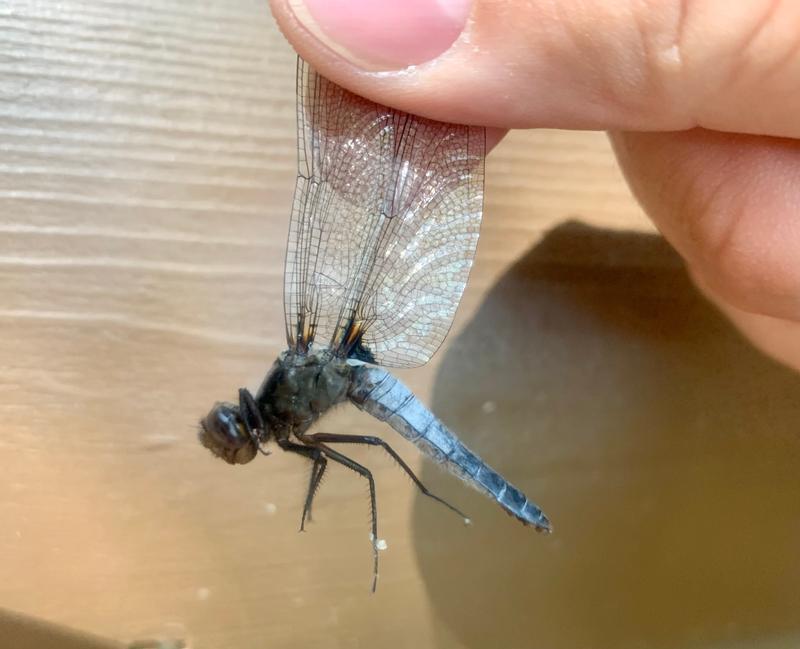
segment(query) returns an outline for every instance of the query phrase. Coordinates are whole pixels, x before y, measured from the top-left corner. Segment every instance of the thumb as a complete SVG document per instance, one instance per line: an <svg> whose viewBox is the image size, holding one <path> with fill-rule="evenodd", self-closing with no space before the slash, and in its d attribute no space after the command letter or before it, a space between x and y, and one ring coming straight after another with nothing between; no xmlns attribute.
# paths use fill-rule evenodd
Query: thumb
<svg viewBox="0 0 800 649"><path fill-rule="evenodd" d="M271 0L273 12L286 37L305 58L327 77L371 99L435 119L508 128L542 127L631 130L682 130L696 126L725 131L800 137L800 94L794 91L800 81L800 3L753 0L742 2L720 0L428 0Z"/></svg>

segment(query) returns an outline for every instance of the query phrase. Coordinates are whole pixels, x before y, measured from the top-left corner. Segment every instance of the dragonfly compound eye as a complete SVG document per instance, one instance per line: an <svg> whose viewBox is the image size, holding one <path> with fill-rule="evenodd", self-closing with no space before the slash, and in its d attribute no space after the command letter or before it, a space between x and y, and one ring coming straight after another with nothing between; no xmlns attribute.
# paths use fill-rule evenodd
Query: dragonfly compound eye
<svg viewBox="0 0 800 649"><path fill-rule="evenodd" d="M214 454L231 464L243 464L253 460L258 451L257 441L249 434L236 407L230 404L216 404L206 417L201 421L198 435L200 442Z"/></svg>

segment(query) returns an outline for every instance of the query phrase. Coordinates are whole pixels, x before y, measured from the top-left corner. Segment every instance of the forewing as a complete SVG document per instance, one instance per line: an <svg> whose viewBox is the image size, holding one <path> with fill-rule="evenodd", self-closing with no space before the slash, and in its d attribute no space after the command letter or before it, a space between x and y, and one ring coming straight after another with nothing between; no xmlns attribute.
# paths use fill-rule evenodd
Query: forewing
<svg viewBox="0 0 800 649"><path fill-rule="evenodd" d="M410 367L425 363L439 347L449 329L468 277L477 242L482 213L485 136L482 128L440 123L397 111L356 96L321 77L300 59L298 63L298 170L286 263L285 296L287 335L290 347L305 352L311 344L330 346L340 354L361 357L383 365Z"/></svg>

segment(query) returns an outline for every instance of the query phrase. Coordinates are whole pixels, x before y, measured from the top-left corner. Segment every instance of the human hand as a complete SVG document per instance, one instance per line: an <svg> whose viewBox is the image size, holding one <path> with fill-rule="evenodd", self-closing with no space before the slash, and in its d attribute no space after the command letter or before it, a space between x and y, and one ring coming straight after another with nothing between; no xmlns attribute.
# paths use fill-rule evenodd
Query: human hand
<svg viewBox="0 0 800 649"><path fill-rule="evenodd" d="M360 94L404 110L440 120L486 125L490 147L510 128L608 129L619 161L634 192L659 229L684 258L697 284L757 346L781 361L800 370L800 142L800 6L795 2L706 0L303 0L270 0L281 29L302 56L326 76Z"/></svg>

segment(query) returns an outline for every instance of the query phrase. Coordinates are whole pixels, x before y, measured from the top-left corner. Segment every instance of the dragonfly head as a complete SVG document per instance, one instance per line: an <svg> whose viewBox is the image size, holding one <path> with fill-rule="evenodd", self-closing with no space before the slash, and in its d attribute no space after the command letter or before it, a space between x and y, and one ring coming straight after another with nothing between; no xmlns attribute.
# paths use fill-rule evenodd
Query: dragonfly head
<svg viewBox="0 0 800 649"><path fill-rule="evenodd" d="M198 435L200 442L215 455L231 464L244 464L250 462L256 455L259 449L259 440L247 430L237 406L227 403L217 403L200 423L200 429Z"/></svg>

